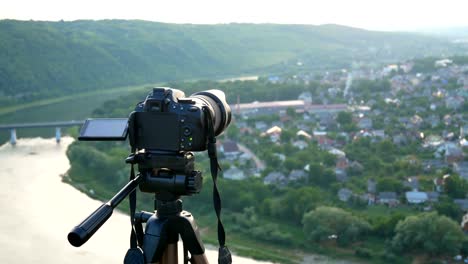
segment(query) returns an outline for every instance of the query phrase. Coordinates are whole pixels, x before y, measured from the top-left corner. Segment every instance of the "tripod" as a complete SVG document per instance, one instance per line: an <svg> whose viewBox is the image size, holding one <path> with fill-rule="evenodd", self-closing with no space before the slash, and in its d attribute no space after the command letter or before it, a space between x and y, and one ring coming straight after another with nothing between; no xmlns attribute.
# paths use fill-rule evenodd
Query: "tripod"
<svg viewBox="0 0 468 264"><path fill-rule="evenodd" d="M182 210L182 201L176 196L169 194L164 195L156 194L156 210L154 214L147 212L140 212L135 215L135 225L139 231L142 223L146 223L144 235L141 243L145 258L145 263L152 263L157 262L163 264L169 264L178 263L177 245L179 234L183 241L184 263L188 263L188 252L190 252L190 262L194 264L207 264L208 261L204 253L204 247L199 235L198 228L191 213ZM123 263L131 263L126 259ZM141 233L138 239L141 240Z"/></svg>
<svg viewBox="0 0 468 264"><path fill-rule="evenodd" d="M180 234L184 247L184 263L201 264L208 263L204 247L199 235L198 228L191 213L182 210L181 195L189 195L200 192L202 185L201 171L194 171L194 158L192 153L162 153L149 152L129 155L125 162L132 164L130 181L111 199L100 207L68 234L68 240L74 246L78 247L84 244L110 217L114 208L129 195L132 227L131 240L131 247L126 256L124 262L126 264L154 263L169 264L178 263L177 244ZM139 185L141 192L155 193L155 213L144 212L135 213L136 201L136 189ZM231 263L230 253L226 247L221 247L219 254L222 263ZM133 164L138 164L139 173L135 178L133 168ZM143 223L147 224L143 233ZM190 251L190 261L187 255Z"/></svg>

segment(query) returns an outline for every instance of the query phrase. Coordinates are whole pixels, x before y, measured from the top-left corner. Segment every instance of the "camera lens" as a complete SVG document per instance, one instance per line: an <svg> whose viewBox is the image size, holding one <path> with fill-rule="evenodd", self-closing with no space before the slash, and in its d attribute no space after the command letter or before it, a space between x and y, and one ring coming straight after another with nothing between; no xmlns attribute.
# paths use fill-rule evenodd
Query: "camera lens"
<svg viewBox="0 0 468 264"><path fill-rule="evenodd" d="M198 92L190 96L192 98L196 98L200 99L206 103L211 109L213 114L212 118L213 118L214 129L215 131L215 136L217 136L223 132L231 122L231 110L227 102L226 103L226 98L224 92L217 90L208 90L206 91Z"/></svg>

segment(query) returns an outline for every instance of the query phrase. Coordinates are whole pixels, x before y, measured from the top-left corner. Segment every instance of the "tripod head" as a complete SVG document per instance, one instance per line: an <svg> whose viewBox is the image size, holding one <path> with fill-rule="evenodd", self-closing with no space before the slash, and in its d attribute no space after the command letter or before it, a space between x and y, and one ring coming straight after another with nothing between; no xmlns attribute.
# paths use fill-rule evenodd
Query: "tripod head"
<svg viewBox="0 0 468 264"><path fill-rule="evenodd" d="M142 192L159 194L164 193L171 194L176 196L185 195L192 195L200 192L202 187L203 181L202 172L194 170L194 165L195 159L192 152L176 152L144 151L144 150L128 156L125 162L131 164L137 164L139 173L143 178L139 185L139 187Z"/></svg>

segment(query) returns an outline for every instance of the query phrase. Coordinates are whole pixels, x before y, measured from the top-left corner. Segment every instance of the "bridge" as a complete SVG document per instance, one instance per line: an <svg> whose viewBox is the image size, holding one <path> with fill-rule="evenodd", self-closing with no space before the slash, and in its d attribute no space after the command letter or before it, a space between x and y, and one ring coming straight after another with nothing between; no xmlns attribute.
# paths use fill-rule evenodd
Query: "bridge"
<svg viewBox="0 0 468 264"><path fill-rule="evenodd" d="M84 121L78 121L72 120L72 121L50 122L27 123L8 124L0 125L0 130L10 130L10 142L12 145L16 145L17 140L16 131L17 129L22 128L40 128L55 127L55 130L56 142L59 143L61 139L61 127L82 126L84 123Z"/></svg>

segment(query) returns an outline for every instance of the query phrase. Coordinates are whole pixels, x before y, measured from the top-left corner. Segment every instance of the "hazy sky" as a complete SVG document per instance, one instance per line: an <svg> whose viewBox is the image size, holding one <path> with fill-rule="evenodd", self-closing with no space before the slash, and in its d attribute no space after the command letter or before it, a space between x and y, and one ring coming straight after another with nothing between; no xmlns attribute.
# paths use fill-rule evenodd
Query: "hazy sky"
<svg viewBox="0 0 468 264"><path fill-rule="evenodd" d="M0 19L7 18L25 20L49 20L106 19L137 19L176 23L201 23L205 24L238 22L261 23L316 24L332 23L379 30L408 30L435 27L468 26L468 0L462 0L384 0L291 0L279 1L271 0L267 1L261 0L168 0L163 1L157 0L41 0L2 0L0 7Z"/></svg>

